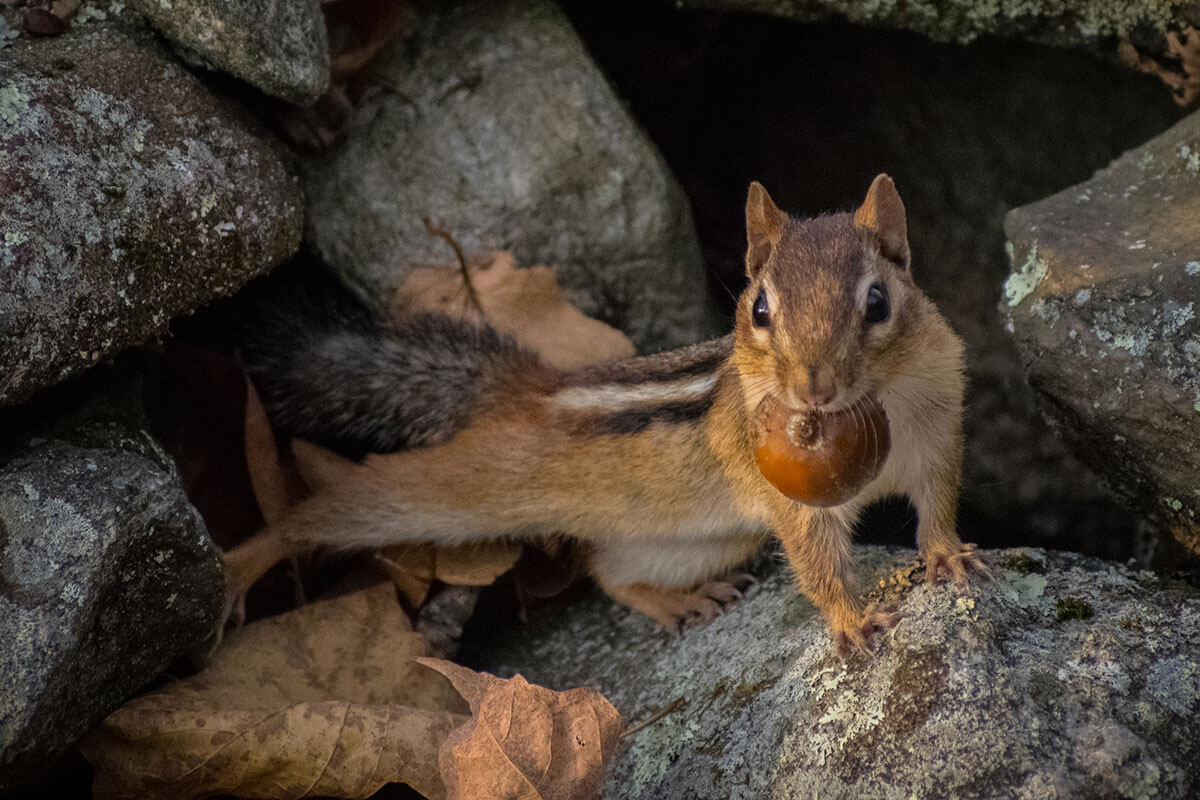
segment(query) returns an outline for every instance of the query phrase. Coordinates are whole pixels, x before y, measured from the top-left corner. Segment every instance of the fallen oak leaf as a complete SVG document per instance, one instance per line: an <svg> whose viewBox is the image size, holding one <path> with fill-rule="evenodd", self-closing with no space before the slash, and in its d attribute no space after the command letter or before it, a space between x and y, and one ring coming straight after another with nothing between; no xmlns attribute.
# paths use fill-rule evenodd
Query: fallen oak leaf
<svg viewBox="0 0 1200 800"><path fill-rule="evenodd" d="M602 782L604 766L611 759L620 736L621 717L614 707L594 689L580 688L557 692L529 683L519 675L507 680L437 659L419 658L415 661L447 677L471 707L472 719L446 737L438 756L448 800L474 800L481 797L496 800L580 800L597 796Z"/></svg>
<svg viewBox="0 0 1200 800"><path fill-rule="evenodd" d="M445 679L416 664L413 658L427 652L423 638L412 632L389 584L382 585L255 623L234 634L204 672L127 703L82 741L79 748L95 768L94 795L98 798L170 797L176 800L224 794L250 798L368 797L388 782L404 782L431 800L445 796L438 765L440 743L465 720L463 703Z"/></svg>

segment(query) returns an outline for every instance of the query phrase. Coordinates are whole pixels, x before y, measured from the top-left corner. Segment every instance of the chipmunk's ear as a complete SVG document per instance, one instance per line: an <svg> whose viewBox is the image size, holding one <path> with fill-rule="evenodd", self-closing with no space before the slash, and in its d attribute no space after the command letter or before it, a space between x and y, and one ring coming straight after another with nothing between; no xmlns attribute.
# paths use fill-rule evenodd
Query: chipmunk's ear
<svg viewBox="0 0 1200 800"><path fill-rule="evenodd" d="M747 274L752 279L756 277L768 260L779 241L788 218L787 214L776 207L766 190L761 184L756 181L750 185L746 206L746 220L748 247L746 257Z"/></svg>
<svg viewBox="0 0 1200 800"><path fill-rule="evenodd" d="M865 201L855 214L854 219L856 226L873 231L878 240L882 254L902 269L907 270L910 263L910 254L907 237L905 209L891 178L885 174L880 174L874 180L868 191Z"/></svg>

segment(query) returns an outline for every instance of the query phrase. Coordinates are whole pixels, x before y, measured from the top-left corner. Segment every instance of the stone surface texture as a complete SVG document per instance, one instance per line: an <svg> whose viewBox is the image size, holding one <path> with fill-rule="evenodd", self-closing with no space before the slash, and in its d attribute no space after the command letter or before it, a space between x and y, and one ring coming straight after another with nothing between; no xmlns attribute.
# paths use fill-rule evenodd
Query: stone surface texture
<svg viewBox="0 0 1200 800"><path fill-rule="evenodd" d="M306 167L312 238L319 253L369 300L384 301L414 266L455 262L446 242L427 233L423 217L450 233L468 253L496 248L512 250L520 267L541 263L557 266L560 281L576 294L584 311L622 328L643 349L681 344L710 332L705 327L705 275L687 201L663 161L623 108L558 7L546 0L438 4L422 10L416 34L394 45L380 70L388 90L360 112L343 145L331 155Z"/></svg>
<svg viewBox="0 0 1200 800"><path fill-rule="evenodd" d="M857 655L844 664L836 655L826 628L809 602L795 594L783 569L777 569L742 601L709 625L687 630L680 639L667 639L647 621L598 597L546 618L523 632L502 631L502 642L479 666L525 677L553 688L590 684L600 689L632 725L667 712L630 737L610 768L603 798L714 798L817 797L838 800L957 798L1195 797L1200 734L1200 592L1096 559L1034 550L993 551L996 580L965 590L924 584L911 552L871 547L854 553L874 596L899 603L904 617L872 658Z"/></svg>
<svg viewBox="0 0 1200 800"><path fill-rule="evenodd" d="M188 504L171 461L145 431L112 422L91 422L65 436L31 440L0 455L0 687L0 793L55 766L57 760L73 742L180 655L198 647L212 629L221 605L222 572L219 558L197 512Z"/></svg>
<svg viewBox="0 0 1200 800"><path fill-rule="evenodd" d="M319 0L288 0L284 2L265 3L248 0L128 0L129 6L145 16L152 26L169 40L200 57L206 64L240 78L268 94L299 104L312 104L323 94L329 84L330 63L326 29Z"/></svg>
<svg viewBox="0 0 1200 800"><path fill-rule="evenodd" d="M1013 272L1007 280L1002 307L1043 411L1082 459L1195 553L1200 553L1200 343L1200 227L1200 114L1192 114L1162 135L1121 157L1088 181L1008 213L1005 225L1012 249Z"/></svg>
<svg viewBox="0 0 1200 800"><path fill-rule="evenodd" d="M53 40L20 39L0 53L0 342L0 405L24 401L38 388L58 382L119 351L164 331L169 318L235 289L296 251L302 231L302 198L299 185L276 145L228 100L220 98L164 52L152 36L121 23L91 23Z"/></svg>
<svg viewBox="0 0 1200 800"><path fill-rule="evenodd" d="M887 26L922 34L936 40L966 44L982 36L1020 37L1046 44L1063 45L1093 44L1108 37L1127 36L1141 28L1161 32L1200 24L1200 7L1192 0L1025 0L981 3L976 0L910 0L906 2L879 2L875 0L682 0L682 6L747 11L785 17L805 22L840 20L862 24Z"/></svg>

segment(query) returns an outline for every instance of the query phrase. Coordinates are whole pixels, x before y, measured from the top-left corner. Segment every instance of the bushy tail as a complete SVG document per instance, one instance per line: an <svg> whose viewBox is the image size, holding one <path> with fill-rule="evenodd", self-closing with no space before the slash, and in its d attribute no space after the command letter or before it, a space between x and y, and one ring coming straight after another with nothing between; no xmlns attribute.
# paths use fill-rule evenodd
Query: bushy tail
<svg viewBox="0 0 1200 800"><path fill-rule="evenodd" d="M241 349L242 360L280 437L306 439L352 458L441 443L457 433L476 412L495 380L524 354L512 339L495 331L436 314L419 314L397 324L368 308L324 268L303 267L281 277L272 276L250 304Z"/></svg>

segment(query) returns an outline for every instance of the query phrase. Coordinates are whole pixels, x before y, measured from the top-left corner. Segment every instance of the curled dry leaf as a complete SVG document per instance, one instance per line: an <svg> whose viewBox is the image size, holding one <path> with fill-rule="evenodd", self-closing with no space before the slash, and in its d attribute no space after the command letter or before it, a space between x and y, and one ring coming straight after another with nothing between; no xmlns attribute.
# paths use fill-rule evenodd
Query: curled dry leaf
<svg viewBox="0 0 1200 800"><path fill-rule="evenodd" d="M227 793L247 798L368 797L388 782L405 782L429 799L445 796L438 768L439 744L465 719L462 701L444 679L412 661L427 651L422 638L412 632L389 584L352 594L249 625L229 639L204 672L127 703L84 739L79 748L96 769L94 792L97 798L171 797L176 800Z"/></svg>
<svg viewBox="0 0 1200 800"><path fill-rule="evenodd" d="M470 706L472 719L452 733L441 746L439 760L448 800L474 800L478 798L536 800L580 800L597 796L602 781L604 765L610 760L620 737L621 716L605 698L593 689L579 688L559 693L528 683L519 675L507 680L435 659L421 658L416 660L448 678Z"/></svg>

